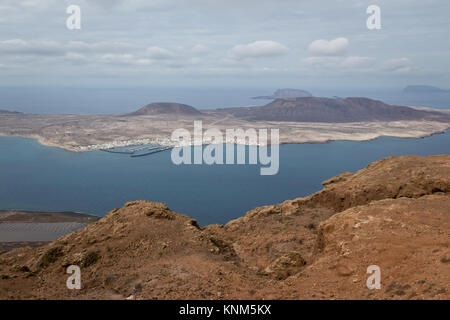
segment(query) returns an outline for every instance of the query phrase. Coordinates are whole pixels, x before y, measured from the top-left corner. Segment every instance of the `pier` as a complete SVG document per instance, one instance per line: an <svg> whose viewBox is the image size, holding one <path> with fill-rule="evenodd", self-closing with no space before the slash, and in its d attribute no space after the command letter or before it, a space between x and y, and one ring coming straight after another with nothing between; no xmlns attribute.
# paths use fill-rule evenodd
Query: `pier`
<svg viewBox="0 0 450 320"><path fill-rule="evenodd" d="M136 152L134 151L115 151L112 149L100 149L100 151L111 153L122 154L133 154Z"/></svg>
<svg viewBox="0 0 450 320"><path fill-rule="evenodd" d="M172 149L174 148L172 147L161 147L163 148L156 147L158 148L153 148L153 149L146 153L140 154L132 154L131 157L141 157L146 156L157 153Z"/></svg>
<svg viewBox="0 0 450 320"><path fill-rule="evenodd" d="M100 149L100 151L117 154L121 154L130 155L130 157L141 157L146 156L164 151L172 149L174 147L168 146L153 145L151 146L146 146L142 147L142 146L126 149L111 148L109 149ZM141 152L143 153L138 153Z"/></svg>

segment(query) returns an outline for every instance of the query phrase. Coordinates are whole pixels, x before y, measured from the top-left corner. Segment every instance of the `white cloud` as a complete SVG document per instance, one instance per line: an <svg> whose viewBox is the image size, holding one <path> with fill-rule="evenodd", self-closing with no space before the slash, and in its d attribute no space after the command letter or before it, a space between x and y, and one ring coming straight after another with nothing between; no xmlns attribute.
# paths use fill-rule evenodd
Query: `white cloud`
<svg viewBox="0 0 450 320"><path fill-rule="evenodd" d="M424 22L419 25L410 22L407 15L401 15L404 10L403 4L392 4L390 11L401 16L405 28L399 29L386 28L380 33L368 33L364 26L365 6L355 9L353 4L362 0L334 1L325 7L317 1L233 0L222 2L203 0L70 0L0 0L0 62L3 66L0 73L0 82L35 83L31 76L35 74L42 78L50 77L62 83L67 79L58 75L70 72L96 84L98 74L114 74L110 81L119 84L125 83L129 72L140 74L143 78L133 77L132 82L157 81L149 75L166 72L171 74L170 83L183 84L181 72L175 72L175 67L185 65L184 74L209 76L195 78L201 84L228 83L213 74L225 74L238 82L278 85L280 81L289 82L293 76L313 75L320 85L330 75L350 73L384 85L389 81L397 81L396 75L408 74L412 82L441 81L449 80L449 51L444 41L446 31L440 27L448 20L447 13L450 8L450 1L434 6L428 6L419 0L404 0L412 14L418 15ZM67 15L65 10L68 4L79 4L82 10L82 29L69 31L65 25ZM251 77L260 70L279 70L279 76L268 78ZM361 12L361 23L352 22L355 12ZM349 77L342 80L349 85L358 79ZM331 16L336 29L325 23ZM420 50L416 47L418 38L424 44ZM415 57L413 63L401 57ZM308 27L299 29L299 20ZM6 74L18 76L9 79ZM89 78L92 73L96 79Z"/></svg>
<svg viewBox="0 0 450 320"><path fill-rule="evenodd" d="M389 72L402 74L407 73L409 73L412 69L412 63L409 58L402 57L404 58L392 59L388 60L382 63L382 69Z"/></svg>
<svg viewBox="0 0 450 320"><path fill-rule="evenodd" d="M198 44L191 48L191 53L192 53L196 55L202 55L210 53L211 50L206 46L201 44Z"/></svg>
<svg viewBox="0 0 450 320"><path fill-rule="evenodd" d="M42 41L35 40L27 41L20 39L11 39L9 40L0 41L0 53L8 54L35 55L52 55L63 54L64 50L58 42L48 40Z"/></svg>
<svg viewBox="0 0 450 320"><path fill-rule="evenodd" d="M85 52L122 52L126 50L131 50L136 49L136 46L128 43L122 42L103 42L105 41L96 42L72 41L67 44L67 49L72 51Z"/></svg>
<svg viewBox="0 0 450 320"><path fill-rule="evenodd" d="M123 0L89 0L89 2L106 9L110 9L117 6L123 4L121 3L126 2Z"/></svg>
<svg viewBox="0 0 450 320"><path fill-rule="evenodd" d="M147 48L147 52L148 56L152 59L158 59L156 60L162 59L160 60L166 59L170 59L174 57L174 53L166 49L155 46Z"/></svg>
<svg viewBox="0 0 450 320"><path fill-rule="evenodd" d="M351 56L349 57L311 57L304 60L307 64L315 67L326 68L354 69L369 68L373 66L376 61L374 58L366 57Z"/></svg>
<svg viewBox="0 0 450 320"><path fill-rule="evenodd" d="M46 8L53 4L54 4L54 0L2 0L2 5L4 8L8 8L17 7L23 9L32 9L42 7Z"/></svg>
<svg viewBox="0 0 450 320"><path fill-rule="evenodd" d="M359 68L363 67L364 68L372 66L375 62L374 58L367 57L351 56L350 57L346 57L342 62L342 67L349 68Z"/></svg>
<svg viewBox="0 0 450 320"><path fill-rule="evenodd" d="M340 37L342 38L337 38L333 40L328 41L322 39L313 41L308 47L308 51L314 55L325 56L341 56L346 54L348 49L349 43L348 39Z"/></svg>
<svg viewBox="0 0 450 320"><path fill-rule="evenodd" d="M122 53L131 50L136 50L135 46L127 43L119 42L94 42L90 43L81 41L71 41L67 43L63 43L49 40L34 40L12 39L0 41L0 53L6 54L23 55L45 55L49 56L60 55L64 55L69 52L86 53L109 53L113 52Z"/></svg>
<svg viewBox="0 0 450 320"><path fill-rule="evenodd" d="M152 64L152 60L148 59L139 58L131 54L107 54L100 56L100 62L105 63L113 64L134 65L148 65Z"/></svg>
<svg viewBox="0 0 450 320"><path fill-rule="evenodd" d="M237 45L232 48L229 52L229 56L235 59L255 58L260 57L268 57L279 56L287 53L289 50L287 47L280 43L273 41L267 40L262 41L256 41L248 44L242 45Z"/></svg>
<svg viewBox="0 0 450 320"><path fill-rule="evenodd" d="M14 62L21 63L37 61L36 64L52 64L66 62L75 64L88 63L93 63L142 66L153 64L154 60L169 59L176 57L174 53L166 49L155 46L151 47L146 50L142 50L138 47L129 43L119 42L85 42L81 41L59 42L47 40L35 40L9 39L0 41L0 56L10 63Z"/></svg>
<svg viewBox="0 0 450 320"><path fill-rule="evenodd" d="M74 63L83 63L88 61L87 57L83 54L78 53L74 52L67 52L64 58L68 61Z"/></svg>
<svg viewBox="0 0 450 320"><path fill-rule="evenodd" d="M416 70L413 65L410 59L404 57L402 58L392 59L381 61L374 58L368 57L351 56L347 57L331 56L324 56L320 57L310 57L303 60L308 65L315 68L320 68L329 71L335 70L340 72L345 71L361 71L380 74L392 74L394 75L411 74L412 71Z"/></svg>

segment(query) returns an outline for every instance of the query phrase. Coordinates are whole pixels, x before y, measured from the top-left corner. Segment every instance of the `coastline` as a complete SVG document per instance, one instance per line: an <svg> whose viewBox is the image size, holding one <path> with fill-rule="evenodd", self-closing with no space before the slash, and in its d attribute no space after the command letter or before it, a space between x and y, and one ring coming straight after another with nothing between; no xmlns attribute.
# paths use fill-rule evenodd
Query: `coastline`
<svg viewBox="0 0 450 320"><path fill-rule="evenodd" d="M39 220L47 222L79 221L84 221L97 220L101 218L101 217L95 215L82 212L72 211L60 211L38 210L12 209L0 209L0 223L5 222L24 222L31 221L35 222Z"/></svg>
<svg viewBox="0 0 450 320"><path fill-rule="evenodd" d="M16 248L29 246L34 247L42 246L56 239L69 233L80 229L99 220L101 217L96 216L83 213L68 211L39 211L25 210L8 209L4 210L0 210L0 251L8 251Z"/></svg>
<svg viewBox="0 0 450 320"><path fill-rule="evenodd" d="M409 128L399 128L397 132L393 132L392 128L383 129L383 126L375 129L374 132L352 132L351 134L340 132L326 132L326 129L315 137L310 135L305 137L294 137L287 135L283 135L280 129L280 138L279 145L290 144L325 144L334 141L370 141L382 137L407 138L417 139L429 137L438 134L444 134L450 127L450 123L436 122L425 122L433 128L424 129L415 131ZM171 142L169 138L155 137L156 138L137 137L127 140L113 140L102 144L80 145L70 145L62 143L56 143L42 136L35 134L8 134L0 131L0 136L7 137L16 137L36 140L40 144L47 147L54 147L73 152L85 152L122 147L138 146L148 144L157 144L161 146L166 146L177 147L176 143ZM362 126L367 125L376 125L382 124L379 122L369 122L365 123L340 123L335 125L347 126L358 125ZM320 131L320 126L330 126L330 123L308 123L308 126ZM223 143L233 143L240 146L243 143L227 141ZM409 124L416 123L421 124L417 121L409 121ZM202 145L208 145L208 141L203 141ZM401 122L395 121L389 124L397 124ZM405 120L400 123L405 123ZM248 145L248 143L243 144Z"/></svg>

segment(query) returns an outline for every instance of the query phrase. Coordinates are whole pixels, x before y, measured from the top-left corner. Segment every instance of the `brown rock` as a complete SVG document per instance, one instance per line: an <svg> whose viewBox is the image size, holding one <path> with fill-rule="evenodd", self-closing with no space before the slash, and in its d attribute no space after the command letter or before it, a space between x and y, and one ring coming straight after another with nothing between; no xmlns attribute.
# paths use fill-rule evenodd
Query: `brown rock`
<svg viewBox="0 0 450 320"><path fill-rule="evenodd" d="M193 218L173 212L164 204L141 201L128 202L123 208L111 211L106 217L40 248L17 248L0 255L0 299L37 297L41 299L122 299L132 296L137 299L307 299L313 298L355 299L449 299L450 293L448 278L448 231L450 227L450 156L415 157L415 156L383 159L354 174L347 174L327 181L323 190L311 196L251 210L244 217L234 220L223 226L214 224L200 229ZM61 266L76 264L81 266L83 289L75 293L66 289L67 276ZM382 290L369 291L366 286L367 268L371 265L377 265L381 268ZM17 266L34 266L40 273L26 272ZM317 229L304 227L309 225L318 226Z"/></svg>
<svg viewBox="0 0 450 320"><path fill-rule="evenodd" d="M269 274L273 275L279 279L284 279L299 272L302 267L306 265L305 259L297 252L290 252L285 254L278 258L269 265L264 271Z"/></svg>

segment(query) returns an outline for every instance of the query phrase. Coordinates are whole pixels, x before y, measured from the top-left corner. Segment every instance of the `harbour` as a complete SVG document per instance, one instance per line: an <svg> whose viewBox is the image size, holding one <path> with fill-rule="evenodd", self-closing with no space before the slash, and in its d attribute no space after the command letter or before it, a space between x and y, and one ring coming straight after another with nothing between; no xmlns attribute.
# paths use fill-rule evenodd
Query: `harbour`
<svg viewBox="0 0 450 320"><path fill-rule="evenodd" d="M173 147L172 146L168 146L156 145L150 144L152 145L140 146L123 147L104 149L100 149L100 151L116 154L122 154L129 155L133 158L138 157L142 157L151 155L157 153L173 149Z"/></svg>

